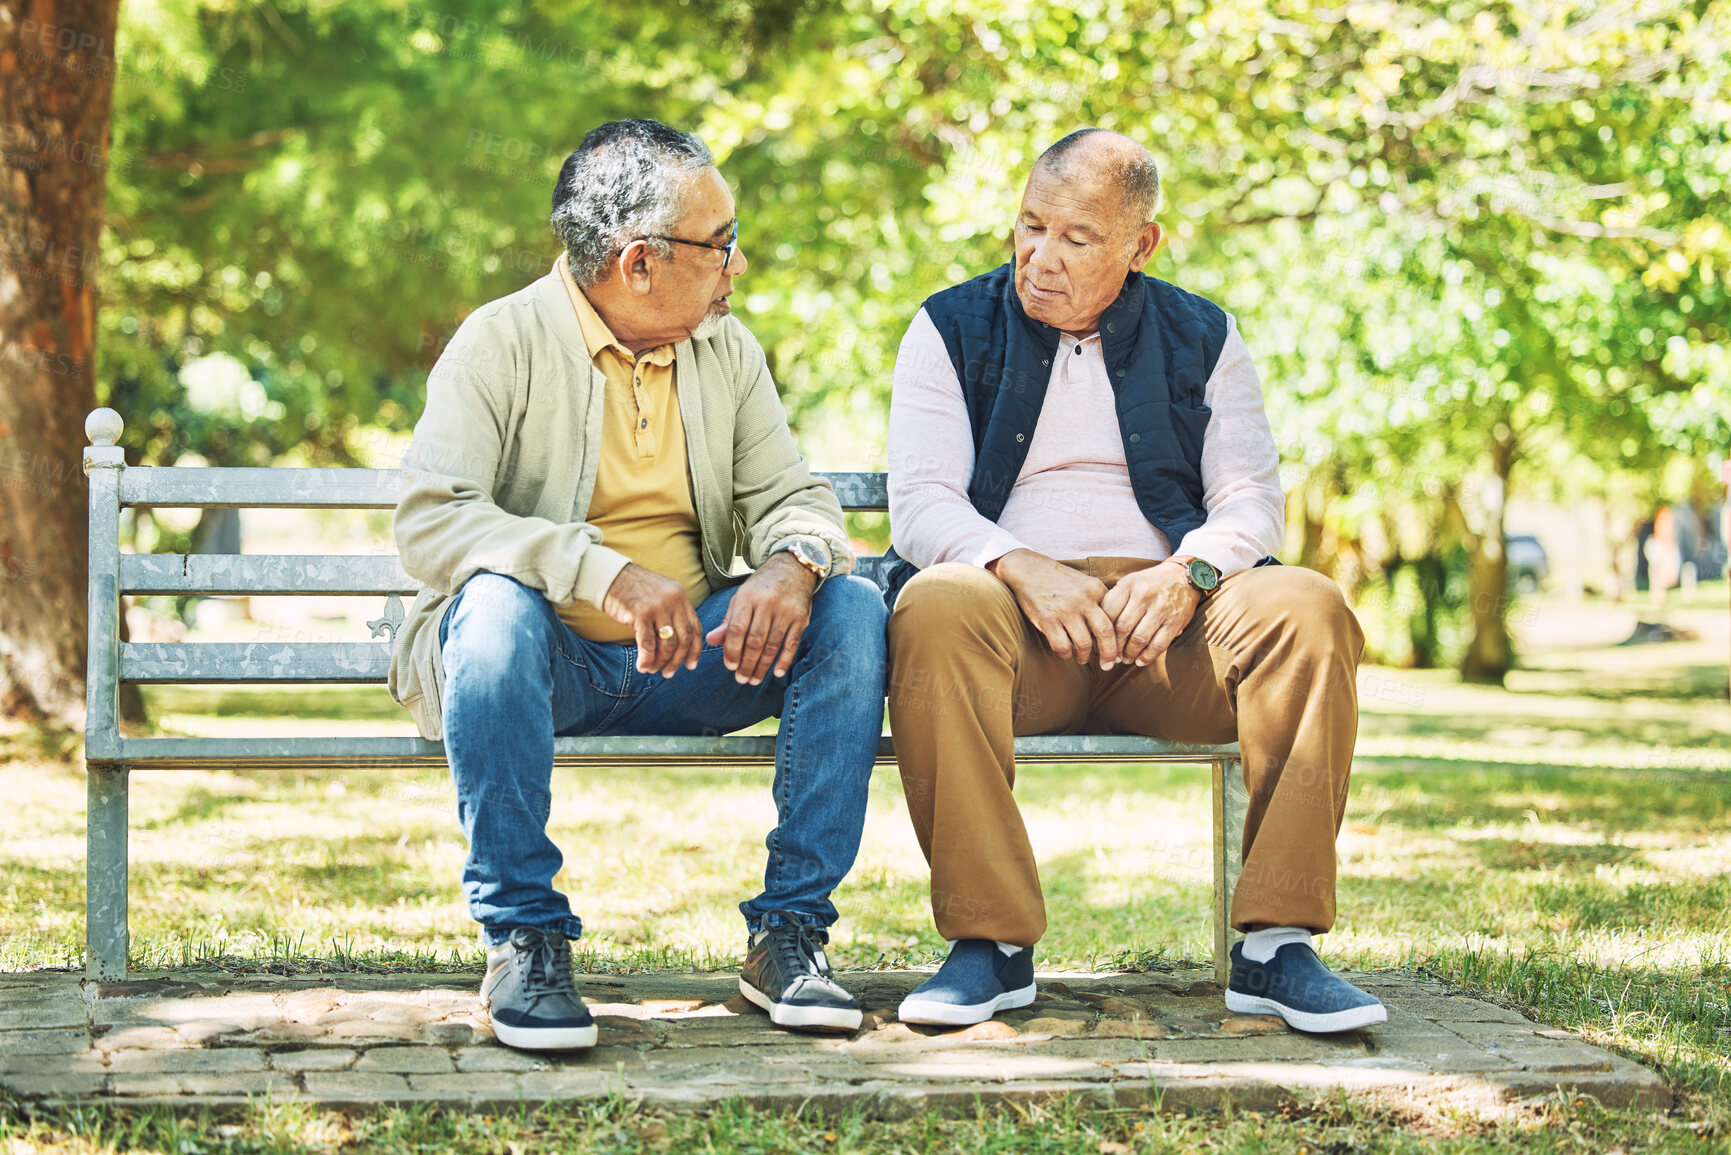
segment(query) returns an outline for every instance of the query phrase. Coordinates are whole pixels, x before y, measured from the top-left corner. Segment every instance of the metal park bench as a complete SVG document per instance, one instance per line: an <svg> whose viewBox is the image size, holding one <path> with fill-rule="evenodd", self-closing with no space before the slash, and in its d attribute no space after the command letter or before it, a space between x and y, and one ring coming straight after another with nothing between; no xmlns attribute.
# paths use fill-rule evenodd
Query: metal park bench
<svg viewBox="0 0 1731 1155"><path fill-rule="evenodd" d="M83 462L89 489L89 591L87 763L87 974L95 980L123 980L128 966L128 775L134 769L259 770L316 767L420 768L447 765L442 744L416 737L344 737L130 738L119 732L120 684L384 684L395 630L405 616L401 596L419 590L394 555L229 555L121 553L118 515L126 507L393 509L399 496L399 471L370 469L127 467L117 443L124 427L119 413L103 407L89 414ZM146 595L377 595L385 598L381 617L369 622L376 642L122 643L118 634L123 594ZM1246 798L1237 746L1187 746L1134 736L1059 735L1017 738L1019 763L1165 763L1209 764L1213 771L1212 871L1215 971L1222 986L1226 979L1229 899L1237 878ZM562 766L695 765L773 765L773 736L557 737L554 762ZM847 511L887 511L884 473L825 473ZM878 580L882 558L863 558L858 572ZM880 742L879 764L895 761L890 737Z"/></svg>

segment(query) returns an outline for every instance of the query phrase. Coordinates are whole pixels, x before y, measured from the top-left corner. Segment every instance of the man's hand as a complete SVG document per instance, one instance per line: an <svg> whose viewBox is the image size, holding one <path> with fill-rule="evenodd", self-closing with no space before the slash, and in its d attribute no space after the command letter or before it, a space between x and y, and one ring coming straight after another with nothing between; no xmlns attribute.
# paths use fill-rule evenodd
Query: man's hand
<svg viewBox="0 0 1731 1155"><path fill-rule="evenodd" d="M785 676L796 657L803 632L809 622L813 595L817 585L817 576L784 551L774 554L743 583L731 602L726 619L703 639L710 644L724 644L724 663L741 684L759 685L772 668L775 677Z"/></svg>
<svg viewBox="0 0 1731 1155"><path fill-rule="evenodd" d="M1124 661L1145 667L1164 653L1189 624L1202 596L1189 582L1182 567L1176 564L1162 563L1127 575L1116 583L1102 603L1104 612L1111 617Z"/></svg>
<svg viewBox="0 0 1731 1155"><path fill-rule="evenodd" d="M601 608L612 620L632 626L638 648L637 671L644 673L658 672L671 678L681 665L695 670L701 651L701 627L686 590L681 584L631 562L620 571L603 597ZM672 633L663 638L661 630L670 626Z"/></svg>
<svg viewBox="0 0 1731 1155"><path fill-rule="evenodd" d="M989 564L987 568L1011 588L1024 614L1044 636L1055 655L1085 664L1097 655L1102 669L1110 670L1119 659L1119 641L1107 612L1101 605L1108 592L1103 582L1028 549L1017 549Z"/></svg>

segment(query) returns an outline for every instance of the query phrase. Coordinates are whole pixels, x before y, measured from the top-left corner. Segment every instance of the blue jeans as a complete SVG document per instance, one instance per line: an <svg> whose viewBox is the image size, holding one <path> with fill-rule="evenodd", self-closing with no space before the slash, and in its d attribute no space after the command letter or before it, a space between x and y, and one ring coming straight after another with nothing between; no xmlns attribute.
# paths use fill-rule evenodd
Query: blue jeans
<svg viewBox="0 0 1731 1155"><path fill-rule="evenodd" d="M542 592L485 571L467 581L441 621L444 741L457 791L459 818L470 848L463 875L464 892L487 945L502 943L513 927L549 927L576 939L583 926L552 882L564 859L547 835L554 736L724 734L779 715L773 788L778 820L768 837L763 893L739 906L751 931L759 929L769 911L790 911L800 922L828 926L838 917L828 895L850 870L858 849L884 710L885 612L876 585L857 577L826 581L814 597L811 621L788 675L753 686L736 683L719 646L704 645L696 670L681 669L670 679L636 671L636 646L585 641L564 624ZM723 621L737 586L714 593L697 610L705 633Z"/></svg>

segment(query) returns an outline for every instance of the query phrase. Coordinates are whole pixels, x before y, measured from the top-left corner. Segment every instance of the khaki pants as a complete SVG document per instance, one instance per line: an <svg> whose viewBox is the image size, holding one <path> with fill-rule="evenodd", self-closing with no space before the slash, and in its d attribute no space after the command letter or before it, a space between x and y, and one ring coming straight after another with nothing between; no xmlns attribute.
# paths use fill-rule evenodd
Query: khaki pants
<svg viewBox="0 0 1731 1155"><path fill-rule="evenodd" d="M1325 932L1335 923L1335 842L1342 820L1357 726L1356 669L1363 647L1363 633L1335 583L1309 570L1271 565L1226 577L1165 654L1145 667L1119 666L1109 672L1056 657L1002 582L982 567L942 563L918 573L902 590L889 621L889 715L910 815L929 864L936 929L947 939L984 938L1025 946L1039 941L1048 925L1034 854L1014 796L1014 736L1069 733L1139 734L1199 745L1240 741L1249 803L1243 839L1243 870L1232 902L1231 922L1239 930L1292 925ZM1151 562L1142 559L1094 558L1068 564L1111 584Z"/></svg>

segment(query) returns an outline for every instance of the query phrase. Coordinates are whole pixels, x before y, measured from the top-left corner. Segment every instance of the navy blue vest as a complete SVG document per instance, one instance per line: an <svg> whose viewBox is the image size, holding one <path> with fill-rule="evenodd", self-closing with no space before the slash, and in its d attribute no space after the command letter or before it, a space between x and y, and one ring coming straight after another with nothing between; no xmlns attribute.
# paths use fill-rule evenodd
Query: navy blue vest
<svg viewBox="0 0 1731 1155"><path fill-rule="evenodd" d="M1200 461L1210 410L1204 403L1205 387L1221 354L1227 331L1227 315L1211 302L1154 278L1131 272L1121 292L1099 319L1103 356L1116 399L1116 409L1133 491L1142 514L1176 547L1184 535L1206 521ZM967 494L976 510L991 521L999 519L1029 451L1062 333L1058 329L1028 317L1015 290L1013 262L932 296L922 306L942 337L961 386L970 418L976 456ZM890 601L917 568L891 551L886 556Z"/></svg>

